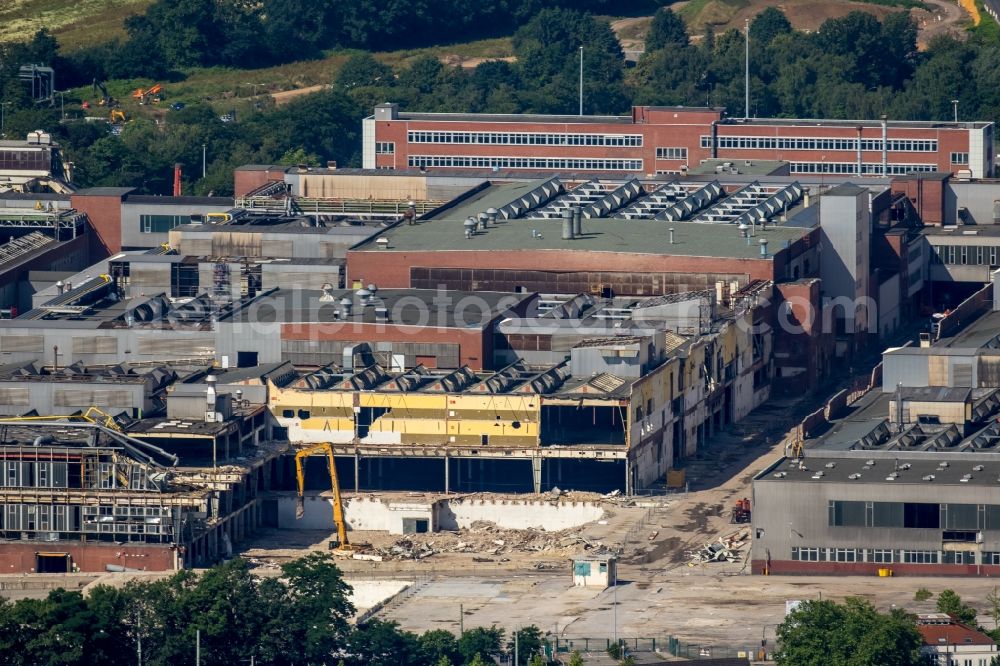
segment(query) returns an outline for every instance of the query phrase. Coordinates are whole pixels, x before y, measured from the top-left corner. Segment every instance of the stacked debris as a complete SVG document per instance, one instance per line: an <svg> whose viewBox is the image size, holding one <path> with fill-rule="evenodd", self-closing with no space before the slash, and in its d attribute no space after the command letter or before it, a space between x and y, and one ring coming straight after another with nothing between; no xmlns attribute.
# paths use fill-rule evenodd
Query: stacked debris
<svg viewBox="0 0 1000 666"><path fill-rule="evenodd" d="M475 521L469 528L456 531L406 535L395 539L389 543L373 544L370 555L378 556L379 561L402 560L419 560L438 553L462 553L476 555L473 560L477 562L498 562L509 561L503 556L515 553L535 553L543 556L556 557L568 556L572 553L602 547L600 542L593 543L581 536L576 528L552 532L536 529L504 529L489 521Z"/></svg>
<svg viewBox="0 0 1000 666"><path fill-rule="evenodd" d="M703 547L690 553L690 559L689 566L714 562L734 562L742 560L745 555L744 551L750 542L749 535L749 530L743 529L718 538L711 542L706 543Z"/></svg>

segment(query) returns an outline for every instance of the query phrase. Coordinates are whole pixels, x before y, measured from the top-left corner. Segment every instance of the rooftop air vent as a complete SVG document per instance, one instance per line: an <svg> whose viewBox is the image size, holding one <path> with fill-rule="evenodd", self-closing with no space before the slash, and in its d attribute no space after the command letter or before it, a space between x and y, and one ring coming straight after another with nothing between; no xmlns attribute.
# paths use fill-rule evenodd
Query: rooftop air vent
<svg viewBox="0 0 1000 666"><path fill-rule="evenodd" d="M924 481L931 482L935 479L935 475L931 474L922 477L923 482Z"/></svg>
<svg viewBox="0 0 1000 666"><path fill-rule="evenodd" d="M847 477L851 480L856 480L862 477L860 473L855 473L850 475Z"/></svg>
<svg viewBox="0 0 1000 666"><path fill-rule="evenodd" d="M977 472L985 470L984 469L984 465L980 464L973 467L973 471Z"/></svg>

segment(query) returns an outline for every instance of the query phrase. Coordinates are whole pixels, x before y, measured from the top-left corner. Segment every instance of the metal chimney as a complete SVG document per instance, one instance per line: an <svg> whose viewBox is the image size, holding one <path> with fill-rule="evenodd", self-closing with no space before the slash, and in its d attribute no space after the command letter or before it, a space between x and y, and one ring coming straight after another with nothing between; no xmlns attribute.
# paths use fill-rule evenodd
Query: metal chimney
<svg viewBox="0 0 1000 666"><path fill-rule="evenodd" d="M577 205L572 207L573 219L573 224L572 229L574 238L578 238L582 236L582 207Z"/></svg>
<svg viewBox="0 0 1000 666"><path fill-rule="evenodd" d="M573 239L574 235L573 233L574 215L574 211L567 208L562 211L562 239L566 240Z"/></svg>

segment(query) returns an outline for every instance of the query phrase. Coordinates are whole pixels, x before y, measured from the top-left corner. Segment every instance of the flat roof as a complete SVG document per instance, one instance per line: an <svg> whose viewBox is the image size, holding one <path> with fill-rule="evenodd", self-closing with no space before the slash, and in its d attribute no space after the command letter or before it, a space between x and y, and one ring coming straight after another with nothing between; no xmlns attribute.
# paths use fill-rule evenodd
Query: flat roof
<svg viewBox="0 0 1000 666"><path fill-rule="evenodd" d="M235 171L259 171L282 170L293 168L286 165L275 165L253 164L246 164L236 168Z"/></svg>
<svg viewBox="0 0 1000 666"><path fill-rule="evenodd" d="M123 197L137 188L131 187L93 187L77 190L72 194L75 196L118 196Z"/></svg>
<svg viewBox="0 0 1000 666"><path fill-rule="evenodd" d="M995 237L1000 236L1000 225L947 225L945 226L930 226L924 227L919 230L920 234L937 240L943 237L958 238Z"/></svg>
<svg viewBox="0 0 1000 666"><path fill-rule="evenodd" d="M622 116L566 115L531 114L490 114L410 112L398 111L397 120L421 120L450 122L464 122L525 123L529 122L544 123L579 124L606 124L610 123L628 125L633 125L632 115Z"/></svg>
<svg viewBox="0 0 1000 666"><path fill-rule="evenodd" d="M496 317L530 299L535 295L483 291L471 292L449 291L445 293L432 289L378 289L372 298L366 300L352 290L330 290L323 301L324 292L320 290L300 290L276 289L221 317L220 321L256 323L319 323L351 325L357 323L469 329L481 329ZM344 306L340 303L345 298L351 301L350 316L343 315ZM376 308L385 308L388 320L380 320L376 315Z"/></svg>
<svg viewBox="0 0 1000 666"><path fill-rule="evenodd" d="M688 170L688 175L717 175L721 176L726 174L716 172L716 168L728 163L737 169L740 175L770 175L777 171L784 170L791 163L781 160L770 160L718 158L704 160L694 167Z"/></svg>
<svg viewBox="0 0 1000 666"><path fill-rule="evenodd" d="M189 224L178 225L170 230L182 232L186 234L241 233L323 235L342 235L363 230L371 230L383 226L384 222L377 220L364 220L348 216L333 222L320 225L306 223L312 218L304 216L290 220L269 222L264 220L245 223Z"/></svg>
<svg viewBox="0 0 1000 666"><path fill-rule="evenodd" d="M179 196L143 195L128 194L125 198L126 203L150 203L164 205L194 205L233 206L235 200L231 197L213 197Z"/></svg>
<svg viewBox="0 0 1000 666"><path fill-rule="evenodd" d="M809 234L812 228L772 225L748 241L741 237L736 224L720 224L633 219L601 218L582 220L583 236L575 239L562 239L562 219L514 219L501 221L469 239L465 237L463 224L467 217L474 216L490 207L499 208L531 191L537 182L493 184L456 205L414 225L397 224L358 245L353 249L377 252L408 251L465 251L568 250L750 259L762 259L759 242L763 238L769 242L767 260L784 247L786 242L794 242ZM384 251L373 243L377 237L386 237L390 243ZM674 244L670 243L669 228L674 228Z"/></svg>
<svg viewBox="0 0 1000 666"><path fill-rule="evenodd" d="M823 196L857 196L868 191L869 190L849 182L843 182L823 192Z"/></svg>
<svg viewBox="0 0 1000 666"><path fill-rule="evenodd" d="M1000 311L990 310L968 325L955 335L950 337L941 338L929 350L930 354L941 348L980 348L1000 335Z"/></svg>
<svg viewBox="0 0 1000 666"><path fill-rule="evenodd" d="M859 126L866 128L881 128L882 120L860 119L851 120L831 119L798 119L776 118L742 118L728 117L721 121L720 126L729 127L735 125L748 125L812 127L838 127L855 128ZM962 121L957 123L949 121L933 121L893 120L889 119L887 123L889 128L953 129L983 128L994 124L987 121Z"/></svg>
<svg viewBox="0 0 1000 666"><path fill-rule="evenodd" d="M1000 489L1000 460L993 454L989 460L970 456L966 459L941 460L933 456L908 456L899 452L891 458L875 457L873 452L866 452L867 456L845 458L841 457L808 456L800 461L789 458L784 458L755 477L755 482L807 483L824 484L835 483L847 485L853 484L904 485L923 485L937 498L934 487L944 485L961 486L965 485L988 486Z"/></svg>
<svg viewBox="0 0 1000 666"><path fill-rule="evenodd" d="M194 373L183 379L178 383L188 385L195 384L204 385L209 374L215 376L218 384L222 385L246 382L252 380L257 380L264 383L268 376L278 371L292 370L294 368L289 361L280 361L266 364L238 368L223 368L219 367L206 369L204 372Z"/></svg>
<svg viewBox="0 0 1000 666"><path fill-rule="evenodd" d="M597 116L593 115L502 114L446 113L413 112L398 110L396 120L420 120L452 122L539 123L587 124L605 124L610 123L640 126L647 124L669 124L665 123L634 123L632 115ZM645 106L639 107L651 111L670 111L715 113L722 114L721 126L745 125L783 126L809 126L882 128L882 121L878 119L858 119L848 120L826 119L749 118L726 116L725 107ZM962 129L981 128L994 124L986 121L971 121L967 122L887 120L888 128Z"/></svg>

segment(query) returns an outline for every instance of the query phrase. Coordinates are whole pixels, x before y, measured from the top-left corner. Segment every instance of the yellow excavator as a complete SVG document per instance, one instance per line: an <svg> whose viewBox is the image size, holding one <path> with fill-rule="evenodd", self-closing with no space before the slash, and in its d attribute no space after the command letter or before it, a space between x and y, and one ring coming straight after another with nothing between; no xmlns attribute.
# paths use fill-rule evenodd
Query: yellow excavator
<svg viewBox="0 0 1000 666"><path fill-rule="evenodd" d="M302 518L304 514L304 460L308 457L320 454L326 455L333 497L333 519L337 532L336 541L331 541L330 548L336 552L345 553L352 553L363 549L362 545L349 544L347 533L339 482L335 465L335 459L332 444L327 442L313 445L297 451L295 457L297 488L298 493L296 511L296 519Z"/></svg>
<svg viewBox="0 0 1000 666"><path fill-rule="evenodd" d="M84 413L69 415L58 415L24 416L5 418L1 419L6 422L54 421L60 420L75 421L73 420L83 421L101 426L119 433L123 433L122 428L111 415L95 406L91 406Z"/></svg>

